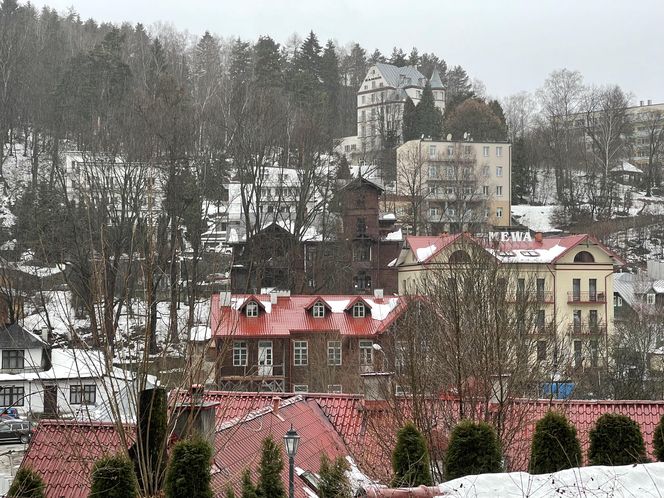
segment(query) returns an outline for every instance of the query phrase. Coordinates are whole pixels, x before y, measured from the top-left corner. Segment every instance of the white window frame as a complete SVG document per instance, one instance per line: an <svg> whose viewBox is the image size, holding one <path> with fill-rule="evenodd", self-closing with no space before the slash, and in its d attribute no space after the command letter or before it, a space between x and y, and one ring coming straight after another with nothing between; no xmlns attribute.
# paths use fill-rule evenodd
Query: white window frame
<svg viewBox="0 0 664 498"><path fill-rule="evenodd" d="M236 367L247 366L248 358L248 346L247 341L233 341L233 366Z"/></svg>
<svg viewBox="0 0 664 498"><path fill-rule="evenodd" d="M436 146L434 145L430 145L429 148L429 158L431 159L435 159L437 155L436 148Z"/></svg>
<svg viewBox="0 0 664 498"><path fill-rule="evenodd" d="M503 209L500 207L499 206L496 210L496 217L498 218L502 218L503 214Z"/></svg>
<svg viewBox="0 0 664 498"><path fill-rule="evenodd" d="M488 196L490 195L489 185L485 185L482 187L482 191L483 195Z"/></svg>
<svg viewBox="0 0 664 498"><path fill-rule="evenodd" d="M328 366L342 366L342 340L328 340L327 343L327 362Z"/></svg>
<svg viewBox="0 0 664 498"><path fill-rule="evenodd" d="M369 340L359 340L359 363L361 367L373 367L373 341Z"/></svg>
<svg viewBox="0 0 664 498"><path fill-rule="evenodd" d="M308 384L294 384L293 387L293 392L296 393L307 393L309 392L308 388Z"/></svg>
<svg viewBox="0 0 664 498"><path fill-rule="evenodd" d="M496 166L496 177L502 177L503 175L503 167L501 166Z"/></svg>
<svg viewBox="0 0 664 498"><path fill-rule="evenodd" d="M325 317L325 306L322 302L318 301L313 305L312 312L314 318L321 318Z"/></svg>
<svg viewBox="0 0 664 498"><path fill-rule="evenodd" d="M490 149L490 147L488 146L483 146L483 157L489 157Z"/></svg>
<svg viewBox="0 0 664 498"><path fill-rule="evenodd" d="M293 362L294 366L308 366L308 341L304 340L293 340Z"/></svg>
<svg viewBox="0 0 664 498"><path fill-rule="evenodd" d="M245 313L247 317L257 317L258 315L258 304L256 301L252 300L246 304L245 311Z"/></svg>
<svg viewBox="0 0 664 498"><path fill-rule="evenodd" d="M360 302L353 304L352 312L352 316L355 318L362 318L366 317L366 307L364 303Z"/></svg>
<svg viewBox="0 0 664 498"><path fill-rule="evenodd" d="M496 156L498 157L502 157L502 148L501 146L497 146L496 149Z"/></svg>
<svg viewBox="0 0 664 498"><path fill-rule="evenodd" d="M501 197L503 196L503 187L501 185L497 185L499 186L496 186L496 196Z"/></svg>
<svg viewBox="0 0 664 498"><path fill-rule="evenodd" d="M614 297L614 307L622 307L623 303L622 297L618 295L617 295L615 296Z"/></svg>

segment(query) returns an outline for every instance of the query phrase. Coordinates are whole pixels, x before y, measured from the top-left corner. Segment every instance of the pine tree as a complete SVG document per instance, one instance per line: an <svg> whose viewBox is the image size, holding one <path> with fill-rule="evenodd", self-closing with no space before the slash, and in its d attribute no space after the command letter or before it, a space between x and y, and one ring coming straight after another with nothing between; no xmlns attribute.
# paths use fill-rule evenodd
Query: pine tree
<svg viewBox="0 0 664 498"><path fill-rule="evenodd" d="M526 143L523 137L517 137L514 141L512 148L512 193L516 203L523 203L525 199L530 193L531 177L532 173L527 156Z"/></svg>
<svg viewBox="0 0 664 498"><path fill-rule="evenodd" d="M496 473L502 471L502 460L498 438L493 428L488 424L483 422L477 423L470 421L462 421L454 428L450 437L445 464L445 480L451 480L468 475L487 473Z"/></svg>
<svg viewBox="0 0 664 498"><path fill-rule="evenodd" d="M663 415L653 434L653 438L654 454L658 461L664 461L664 415Z"/></svg>
<svg viewBox="0 0 664 498"><path fill-rule="evenodd" d="M266 498L285 498L286 494L281 477L281 472L284 466L281 449L270 435L262 441L262 452L259 470L259 478L257 488L259 495Z"/></svg>
<svg viewBox="0 0 664 498"><path fill-rule="evenodd" d="M135 498L138 494L138 483L132 462L125 455L117 455L100 459L95 464L92 471L90 496L97 498Z"/></svg>
<svg viewBox="0 0 664 498"><path fill-rule="evenodd" d="M270 36L260 36L253 49L254 57L254 81L258 86L269 87L279 87L283 86L283 66L282 57L280 53L280 46Z"/></svg>
<svg viewBox="0 0 664 498"><path fill-rule="evenodd" d="M627 416L615 413L608 413L601 416L597 421L595 426L589 433L590 443L588 453L589 462L593 465L625 465L646 462L645 446L639 425L633 420Z"/></svg>
<svg viewBox="0 0 664 498"><path fill-rule="evenodd" d="M21 467L16 474L7 494L7 498L45 498L45 484L39 475L33 470L27 467Z"/></svg>
<svg viewBox="0 0 664 498"><path fill-rule="evenodd" d="M289 89L297 97L297 101L300 106L310 109L313 109L320 105L323 95L321 83L321 47L315 34L312 30L309 35L304 41L294 56L291 66L289 80Z"/></svg>
<svg viewBox="0 0 664 498"><path fill-rule="evenodd" d="M565 416L557 412L549 411L544 417L537 422L531 445L530 472L536 474L550 473L582 465L582 461L580 444L576 434L576 429L568 421Z"/></svg>
<svg viewBox="0 0 664 498"><path fill-rule="evenodd" d="M352 495L352 489L346 473L349 469L349 463L342 457L337 457L334 461L330 461L326 454L322 454L321 459L319 473L320 479L318 489L318 496L321 498L350 498Z"/></svg>
<svg viewBox="0 0 664 498"><path fill-rule="evenodd" d="M400 67L407 66L406 56L405 52L400 48L394 47L391 55L389 61L390 64Z"/></svg>
<svg viewBox="0 0 664 498"><path fill-rule="evenodd" d="M407 97L404 104L402 132L403 132L403 142L419 138L418 132L416 108L410 97Z"/></svg>
<svg viewBox="0 0 664 498"><path fill-rule="evenodd" d="M410 53L408 58L407 63L410 66L418 67L420 63L420 57L418 51L416 47L413 47Z"/></svg>
<svg viewBox="0 0 664 498"><path fill-rule="evenodd" d="M349 77L346 84L352 87L353 89L358 90L367 73L367 66L366 51L358 43L354 43L345 63L349 72Z"/></svg>
<svg viewBox="0 0 664 498"><path fill-rule="evenodd" d="M416 427L412 423L408 423L397 433L397 442L392 457L392 464L394 475L392 482L392 487L412 487L422 485L432 485L429 457L425 439Z"/></svg>
<svg viewBox="0 0 664 498"><path fill-rule="evenodd" d="M326 45L321 60L321 80L326 99L324 112L326 116L325 122L328 128L328 133L330 137L339 136L340 128L340 113L339 104L341 83L340 80L339 63L334 43L330 40Z"/></svg>
<svg viewBox="0 0 664 498"><path fill-rule="evenodd" d="M345 156L342 155L339 159L339 162L336 174L336 178L340 180L344 180L351 179L351 174L349 166L348 161Z"/></svg>
<svg viewBox="0 0 664 498"><path fill-rule="evenodd" d="M255 485L253 484L251 476L251 471L246 468L242 475L242 498L258 498L259 496L258 491Z"/></svg>
<svg viewBox="0 0 664 498"><path fill-rule="evenodd" d="M443 80L446 90L446 113L451 111L460 103L474 96L469 76L461 66L457 65L443 75L441 72L441 77L446 76Z"/></svg>
<svg viewBox="0 0 664 498"><path fill-rule="evenodd" d="M212 449L208 442L201 439L179 441L173 448L166 477L165 486L166 498L212 498L210 466L212 455Z"/></svg>
<svg viewBox="0 0 664 498"><path fill-rule="evenodd" d="M420 102L417 104L415 112L416 128L418 135L438 139L442 136L443 118L441 111L435 106L435 102L432 90L428 81L423 90Z"/></svg>
<svg viewBox="0 0 664 498"><path fill-rule="evenodd" d="M385 63L386 59L382 54L379 49L375 49L371 56L370 55L369 62L372 64L381 63ZM366 76L366 72L363 77Z"/></svg>

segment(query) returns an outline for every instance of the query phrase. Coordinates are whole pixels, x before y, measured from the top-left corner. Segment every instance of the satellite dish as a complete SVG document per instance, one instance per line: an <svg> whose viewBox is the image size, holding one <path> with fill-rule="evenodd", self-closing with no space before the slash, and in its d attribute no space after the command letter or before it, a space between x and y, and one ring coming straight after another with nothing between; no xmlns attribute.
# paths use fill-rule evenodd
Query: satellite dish
<svg viewBox="0 0 664 498"><path fill-rule="evenodd" d="M468 139L469 134L468 132L464 132L463 139L466 140Z"/></svg>
<svg viewBox="0 0 664 498"><path fill-rule="evenodd" d="M452 139L452 134L448 134L447 137L447 141L451 141Z"/></svg>

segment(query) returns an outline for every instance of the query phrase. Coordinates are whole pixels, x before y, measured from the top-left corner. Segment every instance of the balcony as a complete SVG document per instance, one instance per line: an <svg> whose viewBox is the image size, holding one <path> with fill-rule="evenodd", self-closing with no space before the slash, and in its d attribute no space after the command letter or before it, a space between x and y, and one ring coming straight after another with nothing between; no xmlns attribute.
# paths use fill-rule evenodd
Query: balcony
<svg viewBox="0 0 664 498"><path fill-rule="evenodd" d="M585 322L581 322L579 323L575 323L570 327L569 331L570 335L575 336L589 336L602 335L606 334L607 330L606 324L601 323Z"/></svg>
<svg viewBox="0 0 664 498"><path fill-rule="evenodd" d="M568 304L593 304L598 303L603 304L607 302L606 295L604 291L598 291L596 292L568 292Z"/></svg>
<svg viewBox="0 0 664 498"><path fill-rule="evenodd" d="M529 293L517 291L516 293L511 294L508 300L509 302L522 303L526 302L527 303L552 304L555 300L554 295L552 291L543 291L529 292Z"/></svg>

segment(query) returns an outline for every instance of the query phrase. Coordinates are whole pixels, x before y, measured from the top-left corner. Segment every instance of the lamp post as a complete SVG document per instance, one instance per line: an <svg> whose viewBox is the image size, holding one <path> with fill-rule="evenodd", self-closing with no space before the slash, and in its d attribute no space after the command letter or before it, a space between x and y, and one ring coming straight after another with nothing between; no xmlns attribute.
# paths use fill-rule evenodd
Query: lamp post
<svg viewBox="0 0 664 498"><path fill-rule="evenodd" d="M291 424L291 427L284 436L284 443L289 460L289 498L294 498L294 459L299 446L300 437Z"/></svg>

